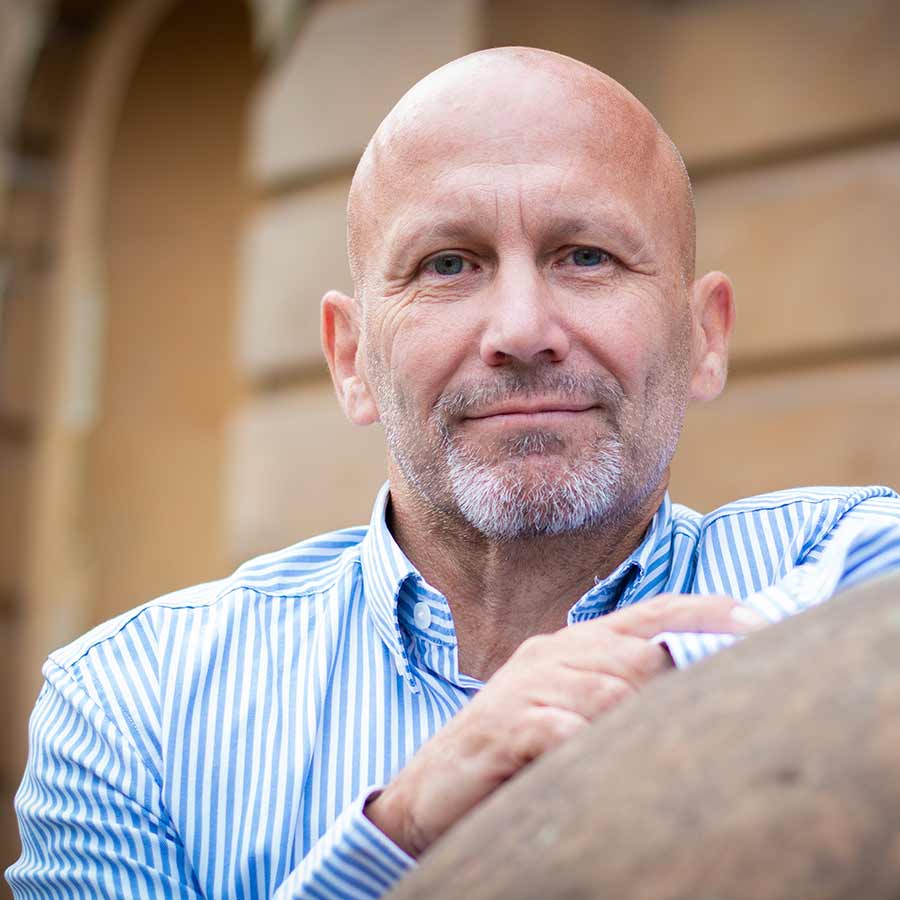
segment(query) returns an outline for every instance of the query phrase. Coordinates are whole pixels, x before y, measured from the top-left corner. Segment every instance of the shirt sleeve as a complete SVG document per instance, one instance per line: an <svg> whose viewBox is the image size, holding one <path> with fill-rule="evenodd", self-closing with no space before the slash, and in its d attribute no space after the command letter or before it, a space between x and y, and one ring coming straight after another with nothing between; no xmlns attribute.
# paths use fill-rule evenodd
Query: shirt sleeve
<svg viewBox="0 0 900 900"><path fill-rule="evenodd" d="M900 501L893 498L874 498L862 502L847 512L823 540L807 554L805 561L791 570L776 583L746 597L741 602L757 611L772 624L811 608L829 599L837 593L871 578L900 570ZM736 642L740 638L722 634L687 634L665 633L657 636L656 641L665 644L677 668L684 668Z"/></svg>
<svg viewBox="0 0 900 900"><path fill-rule="evenodd" d="M29 760L16 800L23 854L5 873L15 898L53 897L100 898L127 896L137 898L177 897L186 900L200 900L202 894L181 843L164 810L158 781L136 748L68 671L51 661L44 668L46 679L31 719Z"/></svg>
<svg viewBox="0 0 900 900"><path fill-rule="evenodd" d="M408 871L415 866L415 860L399 848L366 817L363 811L366 802L378 788L367 790L345 809L278 889L272 900L372 900L385 894Z"/></svg>
<svg viewBox="0 0 900 900"><path fill-rule="evenodd" d="M16 802L22 846L22 856L5 873L15 897L138 898L178 897L182 900L203 900L204 895L179 837L162 804L159 780L131 741L121 732L104 710L68 671L51 661L45 667L46 680L31 717L29 758ZM416 862L388 839L363 813L364 804L374 791L370 788L343 812L274 895L280 900L291 898L380 898Z"/></svg>

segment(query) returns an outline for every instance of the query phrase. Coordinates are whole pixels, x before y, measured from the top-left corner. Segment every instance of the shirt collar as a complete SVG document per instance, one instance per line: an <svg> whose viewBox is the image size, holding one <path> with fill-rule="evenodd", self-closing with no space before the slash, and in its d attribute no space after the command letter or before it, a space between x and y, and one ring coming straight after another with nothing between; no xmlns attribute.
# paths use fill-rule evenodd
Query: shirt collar
<svg viewBox="0 0 900 900"><path fill-rule="evenodd" d="M578 600L569 611L568 624L597 617L629 604L640 598L642 586L653 561L659 557L660 550L670 543L672 523L672 504L667 491L660 506L654 515L640 544L613 572L603 579L596 579L595 585Z"/></svg>
<svg viewBox="0 0 900 900"><path fill-rule="evenodd" d="M415 687L415 679L412 672L398 615L398 597L406 580L419 574L394 540L387 525L386 516L389 499L389 483L385 483L380 490L375 501L367 534L362 542L360 555L364 586L366 607L376 630L394 657L399 670L411 687Z"/></svg>
<svg viewBox="0 0 900 900"><path fill-rule="evenodd" d="M361 545L360 560L363 575L366 605L375 628L395 659L400 672L415 691L416 683L408 653L409 630L401 627L401 616L412 608L411 602L401 602L401 593L406 584L409 588L405 593L424 593L434 605L436 598L447 604L424 580L393 538L386 519L390 485L386 482L378 493L373 509L368 531ZM639 546L606 578L597 580L594 586L571 607L568 617L569 623L590 619L633 602L640 596L640 587L654 558L658 556L661 546L669 542L672 522L671 498L666 493Z"/></svg>

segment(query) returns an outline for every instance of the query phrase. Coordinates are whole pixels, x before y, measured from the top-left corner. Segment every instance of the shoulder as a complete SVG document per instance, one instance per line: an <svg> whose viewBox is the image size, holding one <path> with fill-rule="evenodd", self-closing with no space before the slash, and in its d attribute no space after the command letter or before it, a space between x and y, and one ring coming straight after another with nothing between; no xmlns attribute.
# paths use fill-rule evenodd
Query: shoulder
<svg viewBox="0 0 900 900"><path fill-rule="evenodd" d="M885 514L900 521L900 498L896 492L885 486L804 487L767 493L732 502L704 515L695 514L694 522L701 545L719 552L724 549L741 556L754 553L795 563L805 558L807 554L852 519L880 520Z"/></svg>
<svg viewBox="0 0 900 900"><path fill-rule="evenodd" d="M359 547L367 531L367 527L355 527L324 534L247 561L226 578L185 588L159 597L100 624L72 642L50 654L50 662L65 670L70 670L98 649L111 643L125 645L136 643L150 652L155 648L161 630L174 628L179 631L190 628L192 620L227 628L228 620L236 618L248 604L264 606L273 602L303 603L327 592L343 578L352 573L359 556Z"/></svg>
<svg viewBox="0 0 900 900"><path fill-rule="evenodd" d="M777 491L754 496L726 504L701 517L701 529L707 529L730 519L737 519L782 522L789 528L802 529L806 524L821 527L834 524L850 511L857 510L875 512L884 508L900 513L900 496L891 488L884 486L810 486Z"/></svg>
<svg viewBox="0 0 900 900"><path fill-rule="evenodd" d="M876 531L882 531L886 521L891 532L900 524L900 497L888 487L806 487L767 493L735 501L705 514L682 507L673 507L674 535L689 536L694 586L697 591L727 593L733 596L745 596L777 581L793 568L815 557L845 526L856 534L859 520L874 524Z"/></svg>

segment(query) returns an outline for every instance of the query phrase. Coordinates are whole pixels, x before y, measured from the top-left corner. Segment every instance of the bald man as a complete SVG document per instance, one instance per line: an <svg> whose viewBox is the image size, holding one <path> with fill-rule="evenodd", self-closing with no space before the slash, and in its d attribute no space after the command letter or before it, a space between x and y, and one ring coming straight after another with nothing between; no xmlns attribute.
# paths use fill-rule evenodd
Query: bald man
<svg viewBox="0 0 900 900"><path fill-rule="evenodd" d="M724 385L734 297L725 274L694 274L694 215L689 180L679 153L647 110L619 84L579 62L539 50L510 48L473 54L444 67L414 86L382 123L361 159L350 193L348 239L355 296L329 292L322 302L323 342L339 402L352 423L384 425L390 478L376 500L370 525L321 536L246 564L227 580L166 596L100 627L50 658L33 722L31 759L17 801L25 851L7 875L20 896L379 897L443 834L511 776L674 666L685 666L769 622L800 611L863 579L900 567L900 498L887 488L802 489L743 500L704 516L669 502L668 473L687 403L715 399Z"/></svg>

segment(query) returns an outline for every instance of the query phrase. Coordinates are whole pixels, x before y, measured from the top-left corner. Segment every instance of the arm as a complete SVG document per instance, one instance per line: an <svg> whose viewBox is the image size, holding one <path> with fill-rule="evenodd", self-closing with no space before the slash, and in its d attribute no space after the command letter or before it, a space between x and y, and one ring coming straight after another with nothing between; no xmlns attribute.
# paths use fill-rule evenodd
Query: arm
<svg viewBox="0 0 900 900"><path fill-rule="evenodd" d="M6 872L15 897L77 897L81 898L132 897L173 897L201 900L202 894L182 846L162 806L158 781L135 747L69 673L51 660L45 667L46 680L32 716L29 761L16 800L23 849L21 858Z"/></svg>
<svg viewBox="0 0 900 900"><path fill-rule="evenodd" d="M825 602L837 593L869 579L900 570L900 500L892 497L876 497L862 501L845 513L822 540L808 551L802 562L773 584L748 596L740 602L756 611L772 624ZM661 634L658 639L667 646L676 665L684 668L732 644L737 639L730 635L700 634Z"/></svg>
<svg viewBox="0 0 900 900"><path fill-rule="evenodd" d="M29 761L16 800L23 849L21 857L6 873L15 897L140 898L176 897L180 900L201 900L205 897L181 841L162 804L159 777L109 715L68 671L50 660L45 667L46 680L31 719ZM293 898L378 898L415 863L387 839L362 813L368 791L346 810L274 894L278 900Z"/></svg>

